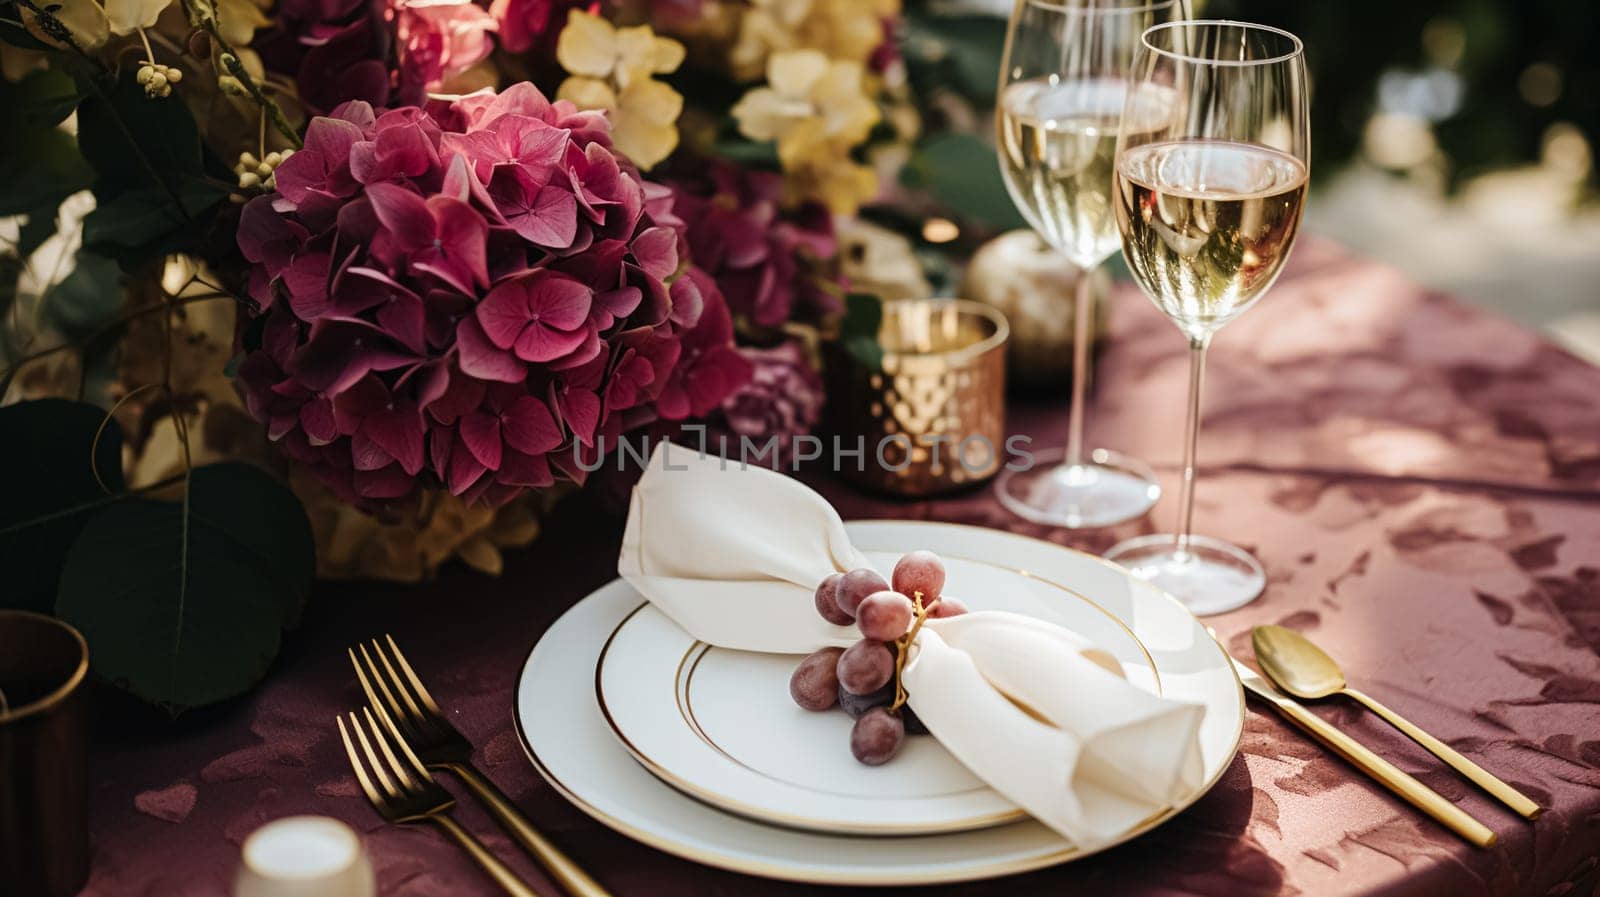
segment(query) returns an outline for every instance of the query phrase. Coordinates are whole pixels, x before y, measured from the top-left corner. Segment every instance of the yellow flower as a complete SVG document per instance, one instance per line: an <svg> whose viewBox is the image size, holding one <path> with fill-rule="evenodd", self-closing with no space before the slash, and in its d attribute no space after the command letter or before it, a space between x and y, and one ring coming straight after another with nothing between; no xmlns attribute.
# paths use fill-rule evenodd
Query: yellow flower
<svg viewBox="0 0 1600 897"><path fill-rule="evenodd" d="M225 40L236 49L248 46L252 41L256 30L272 23L264 13L262 0L217 0L217 19L219 28Z"/></svg>
<svg viewBox="0 0 1600 897"><path fill-rule="evenodd" d="M735 78L744 81L753 80L759 77L772 53L799 48L799 30L813 7L811 0L753 0L739 22L737 39L729 51L729 63Z"/></svg>
<svg viewBox="0 0 1600 897"><path fill-rule="evenodd" d="M649 169L664 159L677 147L679 138L676 122L683 109L683 96L652 75L673 72L684 62L685 47L676 40L657 36L648 25L618 29L601 17L574 9L558 38L557 60L571 74L558 89L557 98L569 100L581 108L607 110L615 147L643 169Z"/></svg>
<svg viewBox="0 0 1600 897"><path fill-rule="evenodd" d="M737 36L729 49L729 66L738 80L751 80L759 76L772 54L797 49L815 49L832 58L864 63L885 39L883 21L899 16L900 0L752 0L738 21Z"/></svg>
<svg viewBox="0 0 1600 897"><path fill-rule="evenodd" d="M605 19L581 10L570 10L568 21L558 38L557 59L568 72L598 79L611 79L624 88L632 81L647 79L653 74L674 72L685 59L685 47L676 40L657 36L649 25L617 29Z"/></svg>
<svg viewBox="0 0 1600 897"><path fill-rule="evenodd" d="M854 162L846 154L813 158L797 168L787 172L784 183L787 202L794 203L810 200L821 201L833 213L839 215L853 215L859 206L874 199L878 192L878 177L872 168Z"/></svg>
<svg viewBox="0 0 1600 897"><path fill-rule="evenodd" d="M620 90L615 90L607 82L583 76L573 76L566 79L558 89L557 98L571 101L581 109L608 110L614 146L643 169L649 169L667 157L677 147L679 136L675 122L683 109L683 97L663 82L652 79L634 80Z"/></svg>
<svg viewBox="0 0 1600 897"><path fill-rule="evenodd" d="M837 157L842 151L863 141L880 117L876 104L863 92L863 66L853 62L833 60L816 50L797 50L774 54L767 63L768 85L750 90L732 109L742 134L755 140L776 140L779 157L785 170L795 170L813 157Z"/></svg>

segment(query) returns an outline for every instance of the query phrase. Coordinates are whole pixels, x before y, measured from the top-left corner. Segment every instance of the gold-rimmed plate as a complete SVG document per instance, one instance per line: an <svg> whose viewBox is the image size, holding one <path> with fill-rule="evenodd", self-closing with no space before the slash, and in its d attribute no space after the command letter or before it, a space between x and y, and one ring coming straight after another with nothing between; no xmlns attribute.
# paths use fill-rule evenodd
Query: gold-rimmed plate
<svg viewBox="0 0 1600 897"><path fill-rule="evenodd" d="M1184 809L1217 781L1236 753L1244 716L1243 693L1225 652L1176 600L1104 560L1040 540L969 526L895 521L847 523L853 542L871 555L927 548L945 555L995 560L1053 582L1067 583L1130 628L1149 653L1165 696L1202 703L1207 711L1199 733L1205 784L1190 798L1133 826L1116 838L1088 847L1073 845L1031 819L959 833L885 838L827 834L773 825L729 813L662 782L630 754L607 723L593 684L600 654L625 617L637 610L643 598L618 580L582 600L550 627L527 659L516 695L516 725L531 762L555 790L596 820L633 839L696 862L767 877L842 885L921 885L1002 876L1072 861L1140 835Z"/></svg>
<svg viewBox="0 0 1600 897"><path fill-rule="evenodd" d="M952 833L1005 824L1026 816L1015 804L986 786L932 737L912 736L894 762L875 768L856 763L848 748L852 719L842 712L805 712L788 698L788 679L801 657L721 649L696 641L656 608L642 603L609 637L596 667L597 698L610 728L641 764L670 785L722 809L771 824L834 834L896 836ZM1050 620L1083 635L1118 658L1133 683L1160 694L1160 680L1149 653L1122 621L1069 587L997 561L942 554L948 574L946 590L975 609L1005 610ZM868 558L886 575L900 556L900 551L866 551Z"/></svg>

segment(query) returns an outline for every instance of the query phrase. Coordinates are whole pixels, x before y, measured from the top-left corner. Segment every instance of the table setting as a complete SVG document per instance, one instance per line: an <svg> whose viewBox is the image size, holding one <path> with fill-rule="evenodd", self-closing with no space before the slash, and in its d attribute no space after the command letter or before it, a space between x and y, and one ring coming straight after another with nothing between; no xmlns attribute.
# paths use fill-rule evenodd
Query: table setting
<svg viewBox="0 0 1600 897"><path fill-rule="evenodd" d="M1 468L29 471L0 518L0 557L20 572L0 615L0 893L22 897L332 897L814 894L1583 895L1600 891L1600 370L1529 332L1301 230L1313 180L1314 45L1286 28L1206 15L1180 0L1020 1L991 22L992 54L952 60L921 11L819 3L811 13L709 0L693 9L390 0L365 13L272 9L247 29L200 0L41 7L23 1L0 39L29 61L8 89L40 141L67 141L85 184L51 174L17 211L19 265L73 262L74 273L18 300L38 330L5 325ZM965 65L992 77L993 134L977 137L939 86ZM94 147L115 131L140 160L131 172ZM1025 230L963 211L996 200ZM939 185L969 167L976 152L985 180ZM76 243L37 229L78 220Z"/></svg>

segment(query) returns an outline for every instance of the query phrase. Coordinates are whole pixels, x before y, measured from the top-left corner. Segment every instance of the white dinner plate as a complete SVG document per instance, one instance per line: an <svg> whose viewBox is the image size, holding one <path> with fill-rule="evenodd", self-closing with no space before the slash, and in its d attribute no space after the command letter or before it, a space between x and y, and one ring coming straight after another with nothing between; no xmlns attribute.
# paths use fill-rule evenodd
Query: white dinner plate
<svg viewBox="0 0 1600 897"><path fill-rule="evenodd" d="M852 719L840 709L819 713L802 710L788 697L788 679L801 656L727 650L698 642L655 607L642 603L610 636L600 658L596 686L603 715L622 743L645 767L667 783L720 808L766 822L834 834L895 835L948 833L999 825L1025 818L1023 810L984 784L931 736L911 736L895 760L876 769L856 762L848 749ZM992 559L968 558L941 552L948 576L945 593L963 599L972 609L1012 611L1049 620L1081 634L1119 659L1131 682L1159 695L1159 677L1150 656L1124 622L1071 589ZM887 576L901 552L867 551L871 563Z"/></svg>
<svg viewBox="0 0 1600 897"><path fill-rule="evenodd" d="M764 876L819 883L876 885L950 882L1010 874L1077 859L1147 831L1188 806L1174 806L1113 839L1089 849L1077 847L1031 819L966 832L885 838L826 834L770 825L724 812L665 783L636 762L606 720L595 687L599 658L608 641L643 600L629 585L617 580L582 600L552 625L530 654L519 683L515 710L518 729L531 761L552 786L588 814L617 831L662 850L706 864ZM1056 545L996 530L945 524L899 521L874 521L846 524L853 542L876 561L922 547L952 558L978 558L1071 588L1126 624L1151 657L1144 668L1158 678L1163 695L1206 705L1200 736L1206 783L1190 802L1216 782L1236 752L1244 714L1243 693L1226 654L1192 615L1170 596L1101 559ZM1127 652L1112 636L1107 650ZM1130 675L1143 675L1137 662L1130 664ZM1063 605L1076 600L1063 593Z"/></svg>

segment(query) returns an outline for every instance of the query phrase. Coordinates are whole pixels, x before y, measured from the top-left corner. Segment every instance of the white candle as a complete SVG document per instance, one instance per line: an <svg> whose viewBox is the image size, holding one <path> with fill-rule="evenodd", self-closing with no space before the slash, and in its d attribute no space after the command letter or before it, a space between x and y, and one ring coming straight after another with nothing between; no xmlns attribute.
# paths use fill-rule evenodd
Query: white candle
<svg viewBox="0 0 1600 897"><path fill-rule="evenodd" d="M376 891L374 875L358 835L342 822L328 817L294 815L268 823L251 834L243 844L241 868L235 882L234 897L373 897Z"/></svg>

